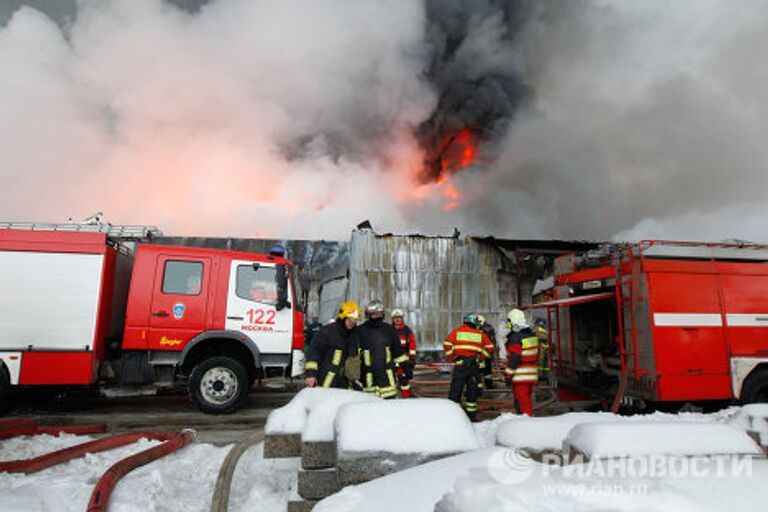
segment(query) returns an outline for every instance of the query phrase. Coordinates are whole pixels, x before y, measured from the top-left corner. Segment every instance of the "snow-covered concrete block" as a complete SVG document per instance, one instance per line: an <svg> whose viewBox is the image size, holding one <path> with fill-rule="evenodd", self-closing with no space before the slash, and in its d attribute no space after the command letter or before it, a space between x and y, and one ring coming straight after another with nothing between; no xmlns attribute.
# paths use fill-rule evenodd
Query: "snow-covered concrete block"
<svg viewBox="0 0 768 512"><path fill-rule="evenodd" d="M345 485L355 484L444 457L476 449L480 446L472 426L463 410L456 403L443 399L411 399L407 400L380 401L373 403L356 403L343 406L337 414L335 425L337 449L337 460L336 465L340 482Z"/></svg>
<svg viewBox="0 0 768 512"><path fill-rule="evenodd" d="M342 489L335 469L325 469L323 470L300 470L298 474L298 492L301 497L310 500L317 500L331 495Z"/></svg>
<svg viewBox="0 0 768 512"><path fill-rule="evenodd" d="M306 469L318 469L334 467L336 462L336 444L332 441L318 441L316 442L302 442L301 447L302 468Z"/></svg>
<svg viewBox="0 0 768 512"><path fill-rule="evenodd" d="M297 457L302 456L302 440L309 442L333 442L333 424L336 412L341 405L352 402L381 400L380 398L361 392L338 389L314 388L306 388L301 391L287 404L271 412L267 419L265 430L265 458Z"/></svg>
<svg viewBox="0 0 768 512"><path fill-rule="evenodd" d="M632 457L658 455L677 456L758 455L762 453L760 447L744 432L727 425L701 422L636 422L586 423L575 426L569 433L563 443L563 451L570 457L581 455L587 459Z"/></svg>
<svg viewBox="0 0 768 512"><path fill-rule="evenodd" d="M623 421L622 417L609 413L569 413L557 416L541 417L516 416L502 423L496 431L496 444L512 448L523 448L530 451L541 452L558 451L562 449L563 442L573 427L581 423L602 422L614 422Z"/></svg>

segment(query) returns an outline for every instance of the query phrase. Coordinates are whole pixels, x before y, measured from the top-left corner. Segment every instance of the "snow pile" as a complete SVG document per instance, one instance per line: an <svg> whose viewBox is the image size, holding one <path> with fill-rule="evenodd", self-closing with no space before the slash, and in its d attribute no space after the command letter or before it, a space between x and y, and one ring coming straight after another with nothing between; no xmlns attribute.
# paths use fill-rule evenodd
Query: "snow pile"
<svg viewBox="0 0 768 512"><path fill-rule="evenodd" d="M425 453L432 454L446 454L478 449L480 445L471 423L459 405L447 399L419 399L381 401L374 403L354 403L343 406L337 414L335 428L339 453L354 452Z"/></svg>
<svg viewBox="0 0 768 512"><path fill-rule="evenodd" d="M121 479L110 499L110 512L143 512L149 510L161 510L165 512L202 511L209 509L216 479L220 466L229 448L221 448L205 444L192 444L162 459L136 469ZM95 484L106 470L121 459L161 443L157 441L140 440L136 443L111 450L87 455L83 458L73 460L30 475L0 473L0 500L2 512L33 512L37 511L80 512L86 508ZM0 452L3 460L25 459L91 440L89 436L65 436L57 437L43 435L39 436L14 438L0 442Z"/></svg>
<svg viewBox="0 0 768 512"><path fill-rule="evenodd" d="M474 451L442 459L382 477L359 485L345 487L342 491L319 502L312 512L389 512L396 511L419 512L432 512L440 498L451 490L457 478L464 475L471 468L482 468L487 466L489 455L498 449L485 449Z"/></svg>
<svg viewBox="0 0 768 512"><path fill-rule="evenodd" d="M329 429L331 433L331 437L327 439L332 441L332 425L333 417L340 406L346 403L358 401L380 400L379 398L362 392L341 389L315 388L305 388L298 393L288 404L275 410L270 413L266 423L265 431L266 435L291 434L299 434L304 432L308 425L308 418L313 410L318 409L309 435L315 440L327 438Z"/></svg>
<svg viewBox="0 0 768 512"><path fill-rule="evenodd" d="M762 450L743 432L727 425L689 422L621 422L619 423L588 423L577 425L570 431L563 443L563 450L570 453L578 452L593 458L659 455L690 456L701 455L736 454L758 455Z"/></svg>

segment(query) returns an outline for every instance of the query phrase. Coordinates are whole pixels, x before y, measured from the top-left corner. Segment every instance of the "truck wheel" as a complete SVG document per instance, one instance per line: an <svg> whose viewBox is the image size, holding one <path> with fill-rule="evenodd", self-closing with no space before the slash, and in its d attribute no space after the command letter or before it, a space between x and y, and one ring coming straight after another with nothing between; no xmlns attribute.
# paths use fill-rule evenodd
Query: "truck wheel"
<svg viewBox="0 0 768 512"><path fill-rule="evenodd" d="M0 366L0 414L3 414L9 411L11 407L11 393L12 391L10 382L10 378L6 369L1 363Z"/></svg>
<svg viewBox="0 0 768 512"><path fill-rule="evenodd" d="M742 400L743 403L761 403L768 402L768 368L764 367L755 370L747 379L743 387Z"/></svg>
<svg viewBox="0 0 768 512"><path fill-rule="evenodd" d="M196 407L203 412L210 414L230 414L239 408L247 395L249 382L248 374L243 365L236 360L225 356L207 358L195 366L191 373L188 386L190 398Z"/></svg>

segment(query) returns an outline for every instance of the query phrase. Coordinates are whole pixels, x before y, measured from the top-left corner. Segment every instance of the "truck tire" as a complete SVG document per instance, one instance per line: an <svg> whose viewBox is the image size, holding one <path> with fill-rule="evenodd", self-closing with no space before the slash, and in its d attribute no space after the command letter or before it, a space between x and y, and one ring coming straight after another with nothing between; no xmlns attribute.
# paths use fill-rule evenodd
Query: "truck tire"
<svg viewBox="0 0 768 512"><path fill-rule="evenodd" d="M216 356L204 360L194 367L189 378L188 391L193 404L201 411L208 414L228 414L234 412L241 406L249 391L249 380L247 372L241 363L232 358L224 356Z"/></svg>
<svg viewBox="0 0 768 512"><path fill-rule="evenodd" d="M11 406L11 396L12 390L9 375L4 365L0 364L0 415L4 414L10 410Z"/></svg>
<svg viewBox="0 0 768 512"><path fill-rule="evenodd" d="M743 385L742 400L743 404L754 403L761 403L768 402L768 367L761 367L753 371L749 376Z"/></svg>

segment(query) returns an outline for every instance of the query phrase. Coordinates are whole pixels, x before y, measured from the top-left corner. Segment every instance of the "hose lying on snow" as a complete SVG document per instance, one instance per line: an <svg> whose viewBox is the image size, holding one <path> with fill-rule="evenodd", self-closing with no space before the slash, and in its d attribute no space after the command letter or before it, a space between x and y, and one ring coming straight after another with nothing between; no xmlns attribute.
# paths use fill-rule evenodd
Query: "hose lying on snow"
<svg viewBox="0 0 768 512"><path fill-rule="evenodd" d="M227 512L228 508L231 483L237 463L241 457L250 447L264 439L265 435L263 431L247 434L237 442L234 447L230 450L221 466L215 487L210 510L212 512Z"/></svg>
<svg viewBox="0 0 768 512"><path fill-rule="evenodd" d="M79 435L103 433L106 431L106 424L85 425L67 426L39 426L35 420L22 418L14 419L0 420L0 440L19 436L41 434L59 435L62 433L66 433Z"/></svg>
<svg viewBox="0 0 768 512"><path fill-rule="evenodd" d="M134 443L143 438L153 440L168 441L180 434L176 433L152 432L139 432L114 435L109 437L91 441L45 454L31 459L8 461L0 462L0 472L19 473L30 474L73 459L82 457L89 453L94 453L108 450Z"/></svg>
<svg viewBox="0 0 768 512"><path fill-rule="evenodd" d="M153 447L119 461L107 470L96 485L91 495L87 510L89 512L106 512L111 494L119 479L134 469L151 462L176 451L190 443L194 440L195 435L194 431L187 430L177 433L165 434L169 436L162 445Z"/></svg>

